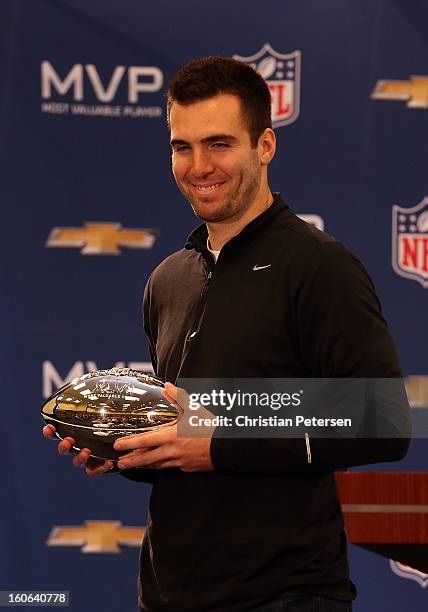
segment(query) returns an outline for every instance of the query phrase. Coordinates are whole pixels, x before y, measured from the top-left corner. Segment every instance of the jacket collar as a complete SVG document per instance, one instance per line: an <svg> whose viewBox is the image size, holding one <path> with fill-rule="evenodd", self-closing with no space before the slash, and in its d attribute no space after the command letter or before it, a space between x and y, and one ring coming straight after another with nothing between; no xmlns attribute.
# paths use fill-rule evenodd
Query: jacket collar
<svg viewBox="0 0 428 612"><path fill-rule="evenodd" d="M246 240L283 210L289 210L288 206L281 197L279 193L273 193L273 203L269 208L254 219L243 228L240 233L233 237L229 242L238 243ZM187 240L185 248L189 250L194 249L199 252L205 252L209 253L207 246L208 231L205 222L192 231Z"/></svg>

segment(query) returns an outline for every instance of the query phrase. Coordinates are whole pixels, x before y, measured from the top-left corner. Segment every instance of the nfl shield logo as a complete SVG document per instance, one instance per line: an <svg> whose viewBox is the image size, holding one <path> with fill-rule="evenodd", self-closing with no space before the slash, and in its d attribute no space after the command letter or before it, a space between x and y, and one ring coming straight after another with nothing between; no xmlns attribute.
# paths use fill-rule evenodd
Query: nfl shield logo
<svg viewBox="0 0 428 612"><path fill-rule="evenodd" d="M297 50L287 54L280 53L274 50L267 42L256 54L246 57L234 54L233 58L250 65L266 80L270 90L272 99L272 124L274 128L286 125L295 121L299 115L300 105L301 52Z"/></svg>
<svg viewBox="0 0 428 612"><path fill-rule="evenodd" d="M422 588L426 588L428 585L428 574L396 561L390 560L390 567L393 572L398 576L416 581Z"/></svg>
<svg viewBox="0 0 428 612"><path fill-rule="evenodd" d="M392 263L394 271L401 276L415 280L420 283L423 287L428 288L428 197L425 197L418 205L412 208L404 208L397 205L393 206L392 217Z"/></svg>

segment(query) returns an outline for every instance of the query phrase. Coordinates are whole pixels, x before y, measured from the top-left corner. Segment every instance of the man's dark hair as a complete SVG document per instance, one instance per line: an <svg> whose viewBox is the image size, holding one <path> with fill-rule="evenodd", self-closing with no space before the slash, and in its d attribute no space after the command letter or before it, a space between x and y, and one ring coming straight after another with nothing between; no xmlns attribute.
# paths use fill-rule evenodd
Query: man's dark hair
<svg viewBox="0 0 428 612"><path fill-rule="evenodd" d="M266 128L271 128L271 98L269 89L264 79L252 67L237 60L216 56L212 56L193 60L183 66L173 77L170 82L167 97L167 114L169 126L170 111L174 102L183 105L192 104L224 93L236 95L240 100L242 111L250 136L252 148L256 146L259 137Z"/></svg>

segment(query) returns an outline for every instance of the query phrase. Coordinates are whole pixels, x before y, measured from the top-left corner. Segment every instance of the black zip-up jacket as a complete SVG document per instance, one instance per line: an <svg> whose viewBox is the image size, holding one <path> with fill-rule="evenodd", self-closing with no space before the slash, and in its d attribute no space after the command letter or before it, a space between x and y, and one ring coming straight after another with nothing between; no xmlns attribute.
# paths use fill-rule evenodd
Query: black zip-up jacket
<svg viewBox="0 0 428 612"><path fill-rule="evenodd" d="M152 274L145 291L144 322L155 372L162 380L174 382L180 377L248 378L357 377L400 378L400 366L372 283L360 262L343 245L296 217L277 195L272 206L223 246L216 265L207 248L207 226L200 226L191 235L184 249L165 259ZM398 460L405 455L409 441L404 438L377 440L311 440L312 462L308 463L307 448L303 439L212 439L211 454L215 472L185 473L177 469L123 471L130 478L153 483L147 529L141 552L141 583L142 609L186 612L207 610L246 611L293 588L338 599L351 600L355 592L348 575L347 547L333 470L355 465Z"/></svg>

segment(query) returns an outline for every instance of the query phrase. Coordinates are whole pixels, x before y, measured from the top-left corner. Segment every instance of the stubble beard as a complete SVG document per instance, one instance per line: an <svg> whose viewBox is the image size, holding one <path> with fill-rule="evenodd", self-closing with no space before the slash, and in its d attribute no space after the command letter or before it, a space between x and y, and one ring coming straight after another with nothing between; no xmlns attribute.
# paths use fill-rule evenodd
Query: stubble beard
<svg viewBox="0 0 428 612"><path fill-rule="evenodd" d="M259 190L261 182L261 174L258 164L255 160L251 162L251 174L244 185L244 180L242 176L240 182L234 192L226 194L221 205L216 205L215 210L209 211L210 204L204 205L200 205L196 197L187 190L179 188L190 204L196 216L203 221L209 223L221 223L227 221L235 221L242 217L251 206Z"/></svg>

